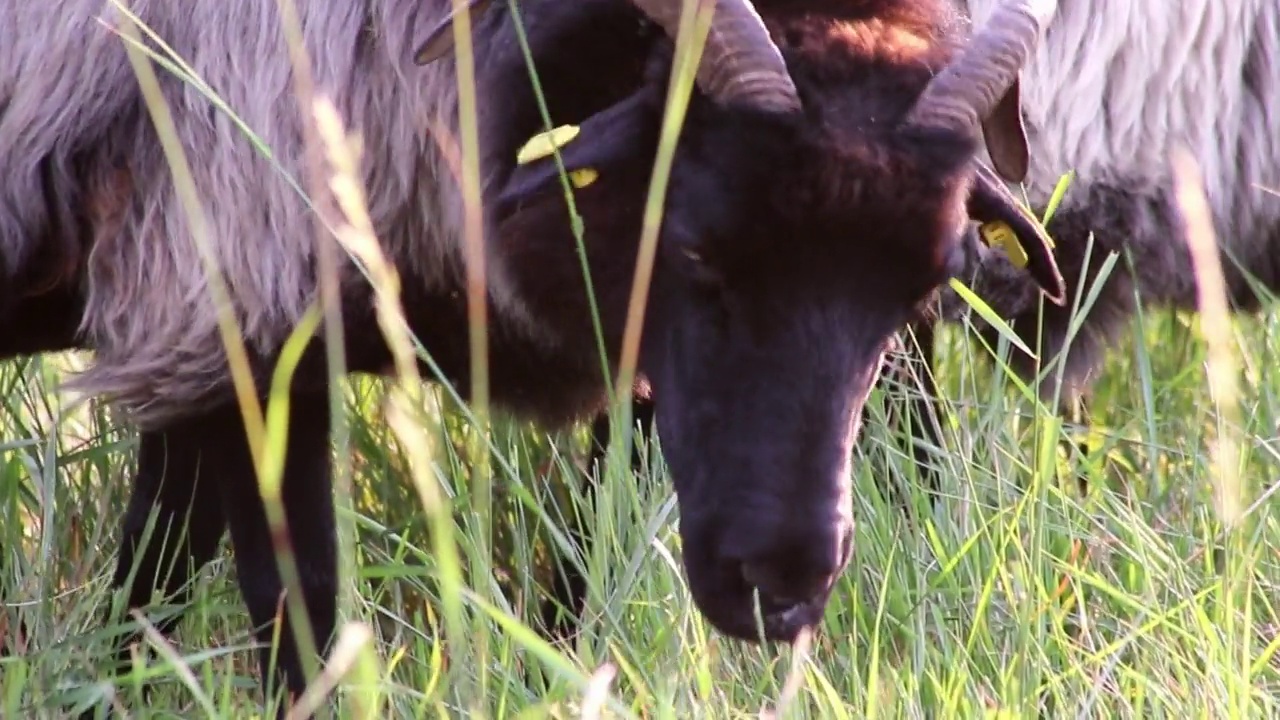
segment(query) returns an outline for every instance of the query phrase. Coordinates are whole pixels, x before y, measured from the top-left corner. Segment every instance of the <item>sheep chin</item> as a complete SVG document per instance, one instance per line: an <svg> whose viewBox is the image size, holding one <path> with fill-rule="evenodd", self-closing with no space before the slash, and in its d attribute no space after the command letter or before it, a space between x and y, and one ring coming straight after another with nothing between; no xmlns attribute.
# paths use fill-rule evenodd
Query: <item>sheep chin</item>
<svg viewBox="0 0 1280 720"><path fill-rule="evenodd" d="M814 629L819 625L822 619L828 596L824 595L780 609L762 608L763 629L768 640L790 644L795 642L804 628Z"/></svg>

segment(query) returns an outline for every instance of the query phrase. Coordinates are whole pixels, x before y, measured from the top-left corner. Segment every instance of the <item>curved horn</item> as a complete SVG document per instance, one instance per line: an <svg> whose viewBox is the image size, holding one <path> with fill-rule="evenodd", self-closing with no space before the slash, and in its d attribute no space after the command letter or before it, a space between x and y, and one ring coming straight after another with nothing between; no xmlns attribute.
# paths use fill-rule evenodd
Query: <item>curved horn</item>
<svg viewBox="0 0 1280 720"><path fill-rule="evenodd" d="M1008 0L993 11L985 27L973 37L967 49L936 76L923 91L905 121L908 125L952 127L976 134L981 124L994 110L1003 94L1016 79L1048 19L1057 10L1058 0Z"/></svg>
<svg viewBox="0 0 1280 720"><path fill-rule="evenodd" d="M800 108L798 94L780 52L770 37L762 20L749 0L692 0L691 5L703 2L715 2L716 6L697 73L697 83L704 93L718 102L741 101L767 110L790 111ZM684 0L631 0L637 7L674 40L678 32Z"/></svg>

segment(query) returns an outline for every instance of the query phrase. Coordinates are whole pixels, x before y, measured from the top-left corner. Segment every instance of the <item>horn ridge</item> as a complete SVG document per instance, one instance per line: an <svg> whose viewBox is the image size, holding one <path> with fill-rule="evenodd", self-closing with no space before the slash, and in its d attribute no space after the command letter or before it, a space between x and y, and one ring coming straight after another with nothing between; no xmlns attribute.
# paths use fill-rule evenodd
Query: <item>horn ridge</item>
<svg viewBox="0 0 1280 720"><path fill-rule="evenodd" d="M741 102L768 110L786 112L800 108L798 94L779 50L772 40L763 21L749 0L692 0L692 4L711 1L716 4L697 73L697 85L711 98L722 103ZM631 0L635 5L674 40L678 32L684 0Z"/></svg>
<svg viewBox="0 0 1280 720"><path fill-rule="evenodd" d="M995 108L1003 94L1017 78L1048 20L1056 10L1058 0L1009 0L993 11L985 27L975 35L966 49L931 80L904 121L905 125L949 127L976 134L982 122Z"/></svg>

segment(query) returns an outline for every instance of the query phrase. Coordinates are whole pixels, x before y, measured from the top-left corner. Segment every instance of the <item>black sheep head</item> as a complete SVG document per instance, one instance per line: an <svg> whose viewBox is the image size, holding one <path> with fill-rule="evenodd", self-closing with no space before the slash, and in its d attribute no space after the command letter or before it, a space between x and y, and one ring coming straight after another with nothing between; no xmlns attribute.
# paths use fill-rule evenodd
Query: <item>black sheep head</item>
<svg viewBox="0 0 1280 720"><path fill-rule="evenodd" d="M863 46L804 3L790 2L769 19L778 37L794 37L781 52L750 3L720 0L675 154L644 325L640 367L656 406L658 432L679 498L685 566L694 599L706 618L723 632L748 640L758 638L753 597L759 591L765 638L787 641L819 621L834 583L852 555L850 460L862 410L889 340L947 281L965 269L972 220L1007 230L1021 241L1029 272L1053 300L1061 302L1064 287L1044 233L976 159L984 129L1013 128L998 156L1017 167L1021 126L998 122L1041 21L1024 2L1010 2L959 55L933 41L896 54ZM570 81L539 66L549 97L579 120L557 152L572 180L608 345L616 351L624 325L647 192L667 99L671 46L662 36L645 39L643 28L615 42L647 47L647 54L608 65L597 23L577 30L603 64L592 67L606 75L625 65L631 80L609 80L594 97L611 97L585 113ZM572 281L574 247L558 164L549 156L516 166L511 120L534 105L513 87L485 136L494 140L497 189L490 197L498 245L538 318L561 317L582 286ZM654 26L673 36L682 3L637 2ZM638 17L625 3L588 0L569 13ZM845 3L890 15L905 3Z"/></svg>

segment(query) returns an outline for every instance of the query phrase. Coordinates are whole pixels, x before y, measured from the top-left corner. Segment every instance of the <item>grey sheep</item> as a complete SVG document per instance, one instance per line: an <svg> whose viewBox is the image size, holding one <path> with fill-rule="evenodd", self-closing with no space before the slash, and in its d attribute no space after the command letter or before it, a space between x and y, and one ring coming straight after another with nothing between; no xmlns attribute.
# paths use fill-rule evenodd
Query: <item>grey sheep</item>
<svg viewBox="0 0 1280 720"><path fill-rule="evenodd" d="M1172 154L1181 145L1198 162L1223 260L1230 302L1240 311L1257 311L1261 303L1250 282L1272 292L1280 290L1280 39L1280 3L1270 0L1078 0L1060 5L1022 74L1021 99L1030 153L1029 171L1022 185L1035 208L1043 210L1061 177L1075 172L1062 203L1047 226L1071 297L1061 306L1044 305L1042 328L1035 288L1003 255L989 254L974 276L974 287L1042 357L1040 364L1015 349L1010 353L1015 368L1027 378L1062 356L1065 404L1085 399L1108 348L1126 328L1138 302L1154 307L1196 308L1196 281L1179 208L1175 205ZM1066 344L1073 306L1091 292L1100 268L1112 252L1120 256L1064 357L1060 354ZM999 4L994 0L966 0L976 26ZM1052 394L1057 367L1041 389Z"/></svg>

